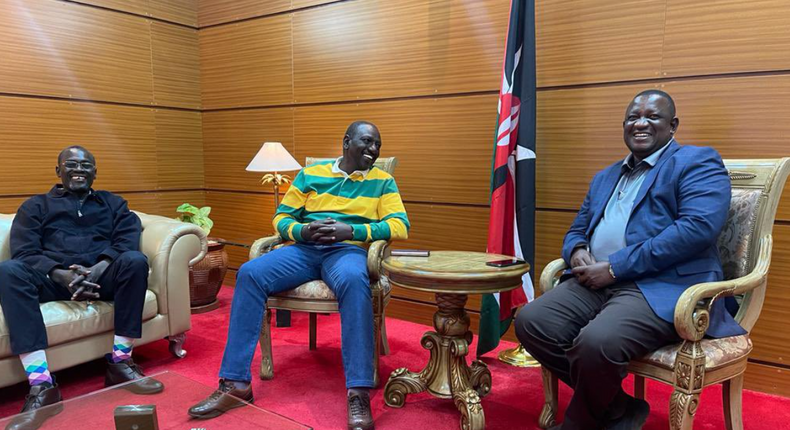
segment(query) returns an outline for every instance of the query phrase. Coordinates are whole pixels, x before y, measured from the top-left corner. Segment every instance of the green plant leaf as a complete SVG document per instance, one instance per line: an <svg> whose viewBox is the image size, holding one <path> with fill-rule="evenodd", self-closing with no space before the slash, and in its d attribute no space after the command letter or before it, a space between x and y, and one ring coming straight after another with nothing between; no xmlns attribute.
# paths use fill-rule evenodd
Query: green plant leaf
<svg viewBox="0 0 790 430"><path fill-rule="evenodd" d="M186 203L184 203L177 208L176 211L180 213L187 213L191 214L198 215L200 214L200 210L196 207L190 204Z"/></svg>
<svg viewBox="0 0 790 430"><path fill-rule="evenodd" d="M210 206L206 206L204 207L199 209L199 211L200 215L204 217L208 217L211 211L211 207Z"/></svg>

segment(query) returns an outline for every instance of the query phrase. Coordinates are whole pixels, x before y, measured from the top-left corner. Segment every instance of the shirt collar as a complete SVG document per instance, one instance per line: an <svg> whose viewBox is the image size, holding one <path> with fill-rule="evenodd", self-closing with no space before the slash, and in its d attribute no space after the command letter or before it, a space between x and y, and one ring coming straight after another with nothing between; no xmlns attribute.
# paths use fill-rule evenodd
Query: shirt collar
<svg viewBox="0 0 790 430"><path fill-rule="evenodd" d="M643 162L653 167L657 163L661 156L666 150L668 146L674 142L674 137L670 141L661 148L642 160L639 164ZM632 169L637 167L633 165L634 155L630 154L623 160L622 164L623 168L627 168Z"/></svg>
<svg viewBox="0 0 790 430"><path fill-rule="evenodd" d="M58 198L65 197L66 195L70 195L74 194L64 188L62 184L55 184L48 194L51 197ZM97 195L91 187L88 193L88 197L92 197L101 202L101 199L98 194Z"/></svg>
<svg viewBox="0 0 790 430"><path fill-rule="evenodd" d="M361 175L364 179L370 171L370 169L362 170L357 170L349 174L344 171L340 169L339 165L343 157L338 157L332 167L332 172L336 174L342 174L344 177L349 178L354 175Z"/></svg>

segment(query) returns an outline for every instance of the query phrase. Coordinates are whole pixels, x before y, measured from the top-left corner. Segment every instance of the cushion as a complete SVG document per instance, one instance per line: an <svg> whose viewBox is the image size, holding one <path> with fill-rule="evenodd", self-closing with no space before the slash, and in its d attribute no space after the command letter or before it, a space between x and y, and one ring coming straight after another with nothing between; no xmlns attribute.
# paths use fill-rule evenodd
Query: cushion
<svg viewBox="0 0 790 430"><path fill-rule="evenodd" d="M303 284L296 288L282 293L276 294L275 297L294 298L312 300L322 300L335 301L336 297L327 285L322 280L315 280ZM386 278L382 278L381 284L385 292L388 292L391 288L390 284Z"/></svg>
<svg viewBox="0 0 790 430"><path fill-rule="evenodd" d="M761 189L743 189L733 188L731 202L727 221L718 239L718 247L725 279L733 279L747 275L750 269L749 265L750 261L749 254L753 233L756 223L757 214L761 193Z"/></svg>
<svg viewBox="0 0 790 430"><path fill-rule="evenodd" d="M57 301L42 304L41 309L47 329L49 345L53 346L97 334L112 331L114 326L114 302L95 301L90 306L87 302ZM11 355L10 338L4 315L0 311L0 357L6 357ZM148 289L146 295L143 312L143 321L149 320L157 315L157 302L156 295ZM109 352L112 345L108 345Z"/></svg>
<svg viewBox="0 0 790 430"><path fill-rule="evenodd" d="M705 366L706 370L721 367L745 357L752 349L752 343L748 335L730 337L717 339L702 339L701 345L706 358L706 362ZM681 344L677 343L660 348L636 361L638 361L670 369L674 369L676 357Z"/></svg>

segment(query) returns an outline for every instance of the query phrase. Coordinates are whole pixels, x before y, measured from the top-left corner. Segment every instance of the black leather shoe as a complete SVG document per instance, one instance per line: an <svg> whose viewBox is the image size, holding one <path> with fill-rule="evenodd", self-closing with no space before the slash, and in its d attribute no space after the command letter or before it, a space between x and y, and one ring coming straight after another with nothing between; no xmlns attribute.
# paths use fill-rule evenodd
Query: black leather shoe
<svg viewBox="0 0 790 430"><path fill-rule="evenodd" d="M8 430L33 430L38 429L47 419L59 414L63 409L62 398L59 389L57 385L42 384L40 385L31 386L29 394L26 396L26 400L20 415L11 420L5 429Z"/></svg>
<svg viewBox="0 0 790 430"><path fill-rule="evenodd" d="M646 401L629 396L627 406L624 414L615 420L609 421L605 427L606 430L641 430L649 414L650 409L649 405Z"/></svg>
<svg viewBox="0 0 790 430"><path fill-rule="evenodd" d="M371 411L369 394L353 391L348 393L348 430L374 430L374 423Z"/></svg>
<svg viewBox="0 0 790 430"><path fill-rule="evenodd" d="M105 385L107 387L132 381L137 381L122 387L134 393L144 395L160 393L164 390L164 385L158 380L145 376L141 368L130 359L115 363L108 360L105 378Z"/></svg>
<svg viewBox="0 0 790 430"><path fill-rule="evenodd" d="M251 384L248 384L246 388L241 389L232 381L221 379L218 389L207 398L189 409L188 413L191 417L201 419L208 419L216 417L232 409L244 406L249 403L253 403L254 399Z"/></svg>

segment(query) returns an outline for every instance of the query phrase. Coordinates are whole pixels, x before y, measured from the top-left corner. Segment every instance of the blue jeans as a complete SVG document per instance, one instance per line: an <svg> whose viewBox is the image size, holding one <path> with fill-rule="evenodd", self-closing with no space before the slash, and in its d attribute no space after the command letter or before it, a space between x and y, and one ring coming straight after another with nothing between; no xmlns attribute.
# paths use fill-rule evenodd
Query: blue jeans
<svg viewBox="0 0 790 430"><path fill-rule="evenodd" d="M269 296L295 288L306 282L320 279L324 281L337 297L341 319L341 348L347 388L356 387L374 387L374 335L372 301L366 262L368 257L365 249L355 245L338 243L331 245L297 244L277 249L242 265L237 274L237 280L232 304L228 336L219 376L230 380L251 381L250 369L260 334L265 304Z"/></svg>

